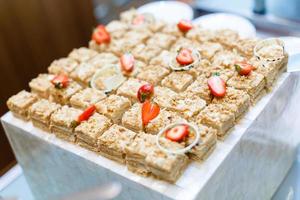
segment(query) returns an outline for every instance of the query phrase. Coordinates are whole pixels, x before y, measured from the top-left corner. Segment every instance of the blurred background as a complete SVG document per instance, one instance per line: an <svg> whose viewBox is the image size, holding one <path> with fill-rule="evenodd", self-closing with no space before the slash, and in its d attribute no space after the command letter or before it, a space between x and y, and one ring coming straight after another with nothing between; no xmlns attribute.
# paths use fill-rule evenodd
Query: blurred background
<svg viewBox="0 0 300 200"><path fill-rule="evenodd" d="M119 17L119 13L132 7L138 7L150 1L151 0L36 0L2 0L0 3L0 68L1 76L0 80L1 84L0 96L1 100L0 109L0 116L7 112L6 101L10 96L25 88L28 89L28 83L32 78L36 77L38 73L45 72L47 67L54 59L65 56L74 48L83 46L87 46L93 28L98 23L106 23ZM226 12L240 15L250 20L255 26L259 36L300 36L300 0L182 0L192 6L194 11L194 17L217 12ZM0 128L0 175L4 174L6 171L16 164L15 159L1 125Z"/></svg>

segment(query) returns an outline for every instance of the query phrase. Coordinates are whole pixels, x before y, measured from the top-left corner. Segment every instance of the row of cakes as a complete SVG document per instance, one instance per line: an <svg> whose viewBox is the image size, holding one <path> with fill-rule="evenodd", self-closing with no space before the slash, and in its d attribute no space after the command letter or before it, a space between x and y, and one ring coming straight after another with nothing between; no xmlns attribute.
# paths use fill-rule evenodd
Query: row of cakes
<svg viewBox="0 0 300 200"><path fill-rule="evenodd" d="M270 88L278 75L284 68L286 57L266 63L264 58L272 58L281 53L274 45L265 44L258 49L260 57L251 52L257 47L258 40L246 39L239 39L235 32L227 30L214 32L195 27L188 22L182 21L175 25L155 21L151 16L138 14L134 9L121 14L121 20L112 22L105 27L101 25L95 29L90 44L91 49L81 48L73 50L68 57L54 61L48 69L49 74L41 74L29 83L32 93L22 91L8 100L8 107L15 115L24 119L31 119L34 125L50 132L63 139L76 143L85 148L127 165L128 169L138 173L152 175L172 182L177 180L190 158L196 160L204 160L214 149L217 137L223 139L234 124L249 108L250 101L254 102L261 97L266 88ZM158 139L157 134L167 126L176 123L168 129ZM111 68L120 72L116 79L111 79L115 72ZM199 134L199 142L194 143L195 135L194 131ZM190 146L187 152L176 151ZM162 145L175 151L164 151ZM190 127L189 122L197 126L196 130ZM112 87L106 84L107 80L114 83Z"/></svg>

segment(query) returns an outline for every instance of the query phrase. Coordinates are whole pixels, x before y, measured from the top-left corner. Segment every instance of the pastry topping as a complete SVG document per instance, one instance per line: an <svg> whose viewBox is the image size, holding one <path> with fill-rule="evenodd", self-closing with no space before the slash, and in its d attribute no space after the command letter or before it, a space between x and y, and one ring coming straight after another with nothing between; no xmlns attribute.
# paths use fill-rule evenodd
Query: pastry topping
<svg viewBox="0 0 300 200"><path fill-rule="evenodd" d="M97 71L93 76L90 83L91 87L95 89L105 91L103 92L108 93L118 88L126 79L123 75L120 69L117 65L111 64L109 65L107 65Z"/></svg>
<svg viewBox="0 0 300 200"><path fill-rule="evenodd" d="M108 43L110 42L111 38L110 39L110 35L107 31L104 25L98 25L96 29L94 31L92 35L92 40L94 40L97 44Z"/></svg>
<svg viewBox="0 0 300 200"><path fill-rule="evenodd" d="M143 24L145 20L145 16L143 15L139 15L135 17L132 22L133 25L139 25Z"/></svg>
<svg viewBox="0 0 300 200"><path fill-rule="evenodd" d="M89 119L90 117L91 116L92 116L96 109L95 105L91 105L91 106L84 110L82 114L80 114L77 120L80 124L82 121L85 121Z"/></svg>
<svg viewBox="0 0 300 200"><path fill-rule="evenodd" d="M181 124L176 126L175 126L171 128L166 131L165 136L166 138L172 141L179 142L183 140L187 135L188 137L189 131L189 127L187 125Z"/></svg>
<svg viewBox="0 0 300 200"><path fill-rule="evenodd" d="M51 81L51 82L55 87L56 88L60 89L65 88L68 86L69 80L67 76L63 74L59 75L58 75L54 77Z"/></svg>
<svg viewBox="0 0 300 200"><path fill-rule="evenodd" d="M224 97L226 93L226 85L225 81L218 75L216 74L212 76L208 79L207 84L208 82L208 86L213 96L218 97Z"/></svg>
<svg viewBox="0 0 300 200"><path fill-rule="evenodd" d="M183 48L181 49L180 49L177 56L176 55L176 60L179 64L184 65L188 65L194 62L194 60L192 56L192 51L189 49Z"/></svg>
<svg viewBox="0 0 300 200"><path fill-rule="evenodd" d="M153 85L149 84L144 84L146 85L142 85L139 89L137 93L137 97L139 101L139 102L144 103L145 101L150 99L154 92L154 88Z"/></svg>
<svg viewBox="0 0 300 200"><path fill-rule="evenodd" d="M121 67L123 71L127 73L131 73L132 72L134 68L134 64L135 60L132 54L130 53L126 53L122 55L120 59Z"/></svg>
<svg viewBox="0 0 300 200"><path fill-rule="evenodd" d="M241 75L246 76L250 74L253 69L253 66L250 64L246 62L236 62L234 66L235 66L236 71Z"/></svg>
<svg viewBox="0 0 300 200"><path fill-rule="evenodd" d="M146 100L142 105L142 120L144 125L146 125L152 120L158 116L160 112L160 107L155 103L153 103L148 100Z"/></svg>
<svg viewBox="0 0 300 200"><path fill-rule="evenodd" d="M178 24L177 25L180 31L185 32L186 32L193 28L193 25L191 21L185 20L180 20Z"/></svg>

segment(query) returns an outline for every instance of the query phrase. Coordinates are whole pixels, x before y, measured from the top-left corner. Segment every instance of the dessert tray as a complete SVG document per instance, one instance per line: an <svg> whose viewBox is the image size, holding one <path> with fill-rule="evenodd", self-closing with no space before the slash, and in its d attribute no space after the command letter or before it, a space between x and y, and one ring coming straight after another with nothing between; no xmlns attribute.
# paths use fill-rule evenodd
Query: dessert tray
<svg viewBox="0 0 300 200"><path fill-rule="evenodd" d="M133 9L120 14L120 19L95 28L88 48L84 47L74 50L66 57L53 61L48 68L48 73L40 74L29 82L31 92L22 91L8 99L7 105L11 112L2 117L2 122L29 184L38 199L60 196L107 181L116 180L123 184L124 189L120 199L138 199L142 198L161 199L193 199L200 197L207 199L220 199L219 191L227 191L229 186L221 186L213 181L225 179L235 174L229 168L237 170L237 174L241 173L241 160L235 160L242 151L261 154L261 158L251 158L263 172L268 164L265 157L276 155L262 149L260 145L255 146L256 142L246 139L262 136L271 138L277 135L277 131L270 127L262 133L253 130L264 121L272 122L263 111L268 107L272 110L277 106L290 105L286 88L296 86L296 78L285 72L288 59L282 40L274 38L264 40L256 39L241 39L236 32L229 30L210 31L194 25L188 21L182 20L176 24L170 24L157 20L149 14L139 14ZM272 172L277 173L276 181L264 187L255 182L256 174L240 187L232 186L232 191L224 199L236 196L245 197L270 197L284 176L292 161L295 140L290 140L279 148L286 154L277 156L284 164ZM253 182L257 194L249 194L245 190ZM256 165L243 166L248 176ZM263 177L267 180L271 180L273 174L266 173ZM235 177L226 184L241 180ZM278 122L277 126L285 126L286 122ZM35 170L39 170L40 179L35 174ZM272 142L266 140L267 146L272 146ZM273 121L279 116L276 110ZM276 96L276 103L270 100ZM243 163L248 161L243 155ZM42 187L46 182L50 187ZM253 147L247 147L253 142Z"/></svg>

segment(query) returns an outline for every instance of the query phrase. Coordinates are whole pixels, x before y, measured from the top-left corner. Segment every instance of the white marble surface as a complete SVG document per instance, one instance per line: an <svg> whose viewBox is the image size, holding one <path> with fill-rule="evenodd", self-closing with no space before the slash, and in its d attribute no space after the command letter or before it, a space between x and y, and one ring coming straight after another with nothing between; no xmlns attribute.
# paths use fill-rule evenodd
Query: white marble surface
<svg viewBox="0 0 300 200"><path fill-rule="evenodd" d="M128 171L126 167L72 144L63 141L32 126L31 122L24 122L13 117L11 113L7 113L1 119L6 132L33 193L37 199L47 199L57 197L83 189L114 180L121 182L123 186L122 194L118 199L240 199L267 199L271 197L291 166L294 159L296 146L299 140L299 136L295 130L299 130L300 126L295 118L300 111L300 107L295 108L300 95L294 95L300 88L297 74L283 74L272 92L265 96L256 106L252 108L240 122L234 127L229 136L224 142L218 142L216 150L204 163L191 163L181 177L174 185L154 179L139 176Z"/></svg>

